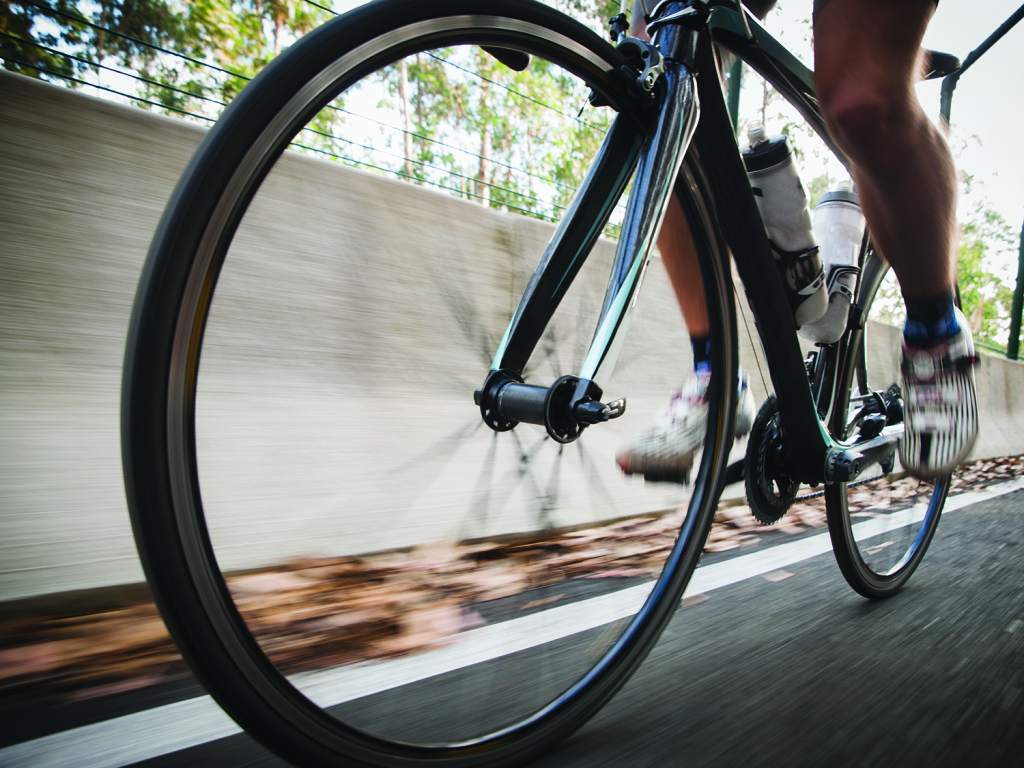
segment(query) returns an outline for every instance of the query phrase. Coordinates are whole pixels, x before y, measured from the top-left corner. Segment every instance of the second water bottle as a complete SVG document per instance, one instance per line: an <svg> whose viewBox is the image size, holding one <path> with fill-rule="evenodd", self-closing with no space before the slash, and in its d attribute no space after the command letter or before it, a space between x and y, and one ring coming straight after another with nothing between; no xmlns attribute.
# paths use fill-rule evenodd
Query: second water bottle
<svg viewBox="0 0 1024 768"><path fill-rule="evenodd" d="M821 246L821 253L827 273L827 282L829 298L828 310L820 319L803 327L800 332L802 336L822 345L837 342L845 330L851 306L855 298L854 293L859 273L859 257L865 230L865 222L856 194L851 185L845 185L821 196L816 207L814 217L814 229Z"/></svg>

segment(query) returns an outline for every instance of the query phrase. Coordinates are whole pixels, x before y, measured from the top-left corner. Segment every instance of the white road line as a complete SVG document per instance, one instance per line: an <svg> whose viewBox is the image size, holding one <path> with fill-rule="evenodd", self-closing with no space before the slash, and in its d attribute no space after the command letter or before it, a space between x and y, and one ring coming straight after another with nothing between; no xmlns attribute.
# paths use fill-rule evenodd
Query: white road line
<svg viewBox="0 0 1024 768"><path fill-rule="evenodd" d="M323 706L341 703L540 645L632 615L649 590L647 584L462 633L456 644L422 654L370 666L303 674L293 678L304 692ZM7 768L75 768L86 765L96 768L116 768L237 734L240 730L208 695L70 730L0 749L0 766ZM831 542L826 532L696 570L686 594L703 593L758 576L831 551ZM1024 488L1024 477L983 490L963 493L947 499L944 514Z"/></svg>

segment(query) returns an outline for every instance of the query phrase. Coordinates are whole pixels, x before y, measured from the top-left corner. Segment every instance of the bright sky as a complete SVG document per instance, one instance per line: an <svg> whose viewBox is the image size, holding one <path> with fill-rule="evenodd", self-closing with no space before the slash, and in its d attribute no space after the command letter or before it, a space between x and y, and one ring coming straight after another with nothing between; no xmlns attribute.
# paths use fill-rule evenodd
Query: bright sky
<svg viewBox="0 0 1024 768"><path fill-rule="evenodd" d="M1021 99L1024 86L1024 25L1022 20L973 65L960 79L952 100L951 117L951 137L953 144L965 141L967 145L960 154L959 163L964 170L973 174L982 194L1019 235L1024 218L1024 186L1021 175L1024 170L1024 145L1021 134L1024 123L1024 104ZM1000 26L1021 5L1015 0L942 0L925 39L927 47L955 54L963 59ZM924 104L939 104L939 86L935 83L922 88Z"/></svg>

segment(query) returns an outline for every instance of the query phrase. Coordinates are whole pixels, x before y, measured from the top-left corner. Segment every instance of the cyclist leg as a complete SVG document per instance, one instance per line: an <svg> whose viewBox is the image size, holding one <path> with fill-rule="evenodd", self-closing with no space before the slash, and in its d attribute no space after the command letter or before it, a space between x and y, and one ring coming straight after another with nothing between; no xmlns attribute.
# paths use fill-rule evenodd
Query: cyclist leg
<svg viewBox="0 0 1024 768"><path fill-rule="evenodd" d="M955 220L956 176L949 148L937 127L928 119L913 90L918 77L921 39L935 6L934 0L833 0L822 7L814 19L816 88L831 135L855 163L854 173L861 202L874 239L899 277L911 278L900 282L905 296L912 299L932 299L953 288L952 242Z"/></svg>
<svg viewBox="0 0 1024 768"><path fill-rule="evenodd" d="M681 207L673 195L657 242L667 272L683 314L691 337L708 338L708 324L698 259L685 217ZM652 0L635 0L631 34L646 38L644 27L644 4L651 5ZM777 0L746 0L744 4L761 21L775 5Z"/></svg>
<svg viewBox="0 0 1024 768"><path fill-rule="evenodd" d="M698 257L682 207L672 195L657 241L663 264L683 315L693 350L693 371L690 378L675 394L666 408L659 414L653 427L636 442L619 453L617 460L623 472L643 475L649 480L685 481L704 432L708 407L706 395L710 374L710 330ZM737 436L745 435L752 426L756 406L745 379L741 379L734 431ZM634 0L630 35L646 39L645 0ZM762 20L777 0L751 0L746 5Z"/></svg>
<svg viewBox="0 0 1024 768"><path fill-rule="evenodd" d="M935 0L832 0L817 4L814 20L816 89L830 133L854 163L853 173L872 237L898 277L908 310L904 347L904 390L907 428L900 446L901 461L909 472L920 477L933 477L950 471L968 455L977 433L977 411L973 369L974 349L966 323L953 305L956 178L951 153L938 127L928 119L913 90L920 68L920 44L936 4Z"/></svg>

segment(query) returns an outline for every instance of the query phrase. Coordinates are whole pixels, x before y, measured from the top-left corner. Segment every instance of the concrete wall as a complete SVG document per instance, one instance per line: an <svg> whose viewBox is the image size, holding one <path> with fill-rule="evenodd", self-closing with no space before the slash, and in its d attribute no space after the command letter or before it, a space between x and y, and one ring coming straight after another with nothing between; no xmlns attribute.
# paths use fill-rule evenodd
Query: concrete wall
<svg viewBox="0 0 1024 768"><path fill-rule="evenodd" d="M673 504L678 491L618 482L609 458L617 446L642 429L689 368L685 336L659 261L653 261L625 357L607 394L630 396L630 421L597 430L561 454L537 431L524 430L520 442L496 449L467 404L551 228L544 224L306 157L293 156L281 163L237 237L211 315L201 376L198 422L203 479L215 542L227 568L260 565L270 557L381 548L453 535L470 536L588 522ZM0 71L0 561L0 600L141 580L124 502L119 456L118 407L124 336L138 272L161 210L203 130ZM574 370L587 345L602 292L611 249L600 246L537 363L538 380ZM984 437L977 456L1024 454L1024 417L1013 411L1024 383L1024 367L986 356L980 369ZM879 368L891 367L894 329L877 329ZM495 467L526 467L497 479L482 498L480 478ZM741 328L743 366L758 369L749 337ZM457 511L471 501L474 513L469 520ZM468 488L457 500L448 486Z"/></svg>

